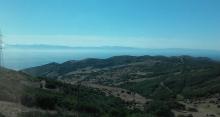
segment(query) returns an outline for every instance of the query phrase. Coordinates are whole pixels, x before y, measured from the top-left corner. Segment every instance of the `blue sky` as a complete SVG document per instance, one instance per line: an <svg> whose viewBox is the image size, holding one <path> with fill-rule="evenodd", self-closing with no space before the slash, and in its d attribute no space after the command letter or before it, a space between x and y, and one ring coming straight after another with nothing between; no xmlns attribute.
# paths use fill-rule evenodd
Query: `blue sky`
<svg viewBox="0 0 220 117"><path fill-rule="evenodd" d="M123 46L147 48L182 48L205 49L220 50L220 0L0 0L0 27L4 36L4 42L7 44L47 44L56 45L79 46Z"/></svg>

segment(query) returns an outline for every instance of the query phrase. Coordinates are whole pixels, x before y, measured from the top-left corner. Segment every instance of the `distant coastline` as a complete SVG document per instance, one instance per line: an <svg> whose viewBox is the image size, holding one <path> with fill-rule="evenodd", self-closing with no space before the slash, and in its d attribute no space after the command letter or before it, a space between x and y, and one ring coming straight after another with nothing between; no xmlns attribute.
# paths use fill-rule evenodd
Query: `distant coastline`
<svg viewBox="0 0 220 117"><path fill-rule="evenodd" d="M79 60L89 58L106 58L114 56L126 55L137 56L149 55L154 56L158 55L167 56L176 56L187 55L197 57L208 57L212 59L220 61L220 51L215 50L211 50L189 49L172 48L166 49L151 49L139 48L127 47L113 46L91 47L70 47L66 46L48 45L5 45L4 54L4 65L9 68L19 70L19 69L23 69L29 67L41 65L46 64L52 62L62 63L62 62L70 60Z"/></svg>

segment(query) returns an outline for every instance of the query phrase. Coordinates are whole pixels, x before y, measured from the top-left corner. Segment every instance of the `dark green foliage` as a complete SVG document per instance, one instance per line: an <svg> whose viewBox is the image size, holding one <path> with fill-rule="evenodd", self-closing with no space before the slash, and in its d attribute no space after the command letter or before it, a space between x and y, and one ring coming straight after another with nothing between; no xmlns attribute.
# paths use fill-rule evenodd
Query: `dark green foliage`
<svg viewBox="0 0 220 117"><path fill-rule="evenodd" d="M6 117L4 115L0 113L0 117Z"/></svg>
<svg viewBox="0 0 220 117"><path fill-rule="evenodd" d="M156 90L155 88L153 95L152 94L153 99L162 100L167 100L175 98L175 95L171 92L165 88L161 86L159 86Z"/></svg>
<svg viewBox="0 0 220 117"><path fill-rule="evenodd" d="M167 102L156 100L155 100L151 102L147 105L146 105L145 109L147 113L150 113L156 116L157 117L174 117L174 116L170 109L172 108L167 104Z"/></svg>
<svg viewBox="0 0 220 117"><path fill-rule="evenodd" d="M153 74L147 77L155 78L155 79L143 81L144 82L133 83L129 83L121 85L121 87L132 90L141 94L147 97L160 97L166 99L175 97L175 95L179 94L183 95L188 98L195 96L197 97L206 96L210 94L216 93L220 93L220 84L219 86L220 80L220 64L207 58L195 58L187 56L182 56L180 62L180 58L172 57L171 58L161 57L158 58L159 60L163 60L163 62L159 62L155 65L150 68L146 69L146 70L150 71L149 70L153 72ZM160 84L163 80L164 85L171 90L172 90L172 93L167 91L167 89L160 86Z"/></svg>
<svg viewBox="0 0 220 117"><path fill-rule="evenodd" d="M142 94L142 95L147 97L151 97L155 90L160 86L160 82L163 81L164 78L156 78L158 79L151 80L147 80L142 82L136 83L127 83L120 86L120 87L131 90L132 91Z"/></svg>
<svg viewBox="0 0 220 117"><path fill-rule="evenodd" d="M170 59L164 58L160 58L160 60L163 59L163 62L156 63L156 65L145 69L147 71L151 71L154 73L148 76L153 79L142 81L142 82L122 84L120 87L128 89L139 93L149 98L155 99L151 103L146 105L146 112L159 117L167 117L172 116L171 109L183 110L185 109L184 105L178 104L180 103L175 102L177 95L180 95L186 98L190 98L201 97L212 95L216 93L220 93L220 64L205 58L194 58L185 56L181 59L185 62L181 63L175 57Z"/></svg>
<svg viewBox="0 0 220 117"><path fill-rule="evenodd" d="M40 93L35 95L36 101L36 105L37 107L41 107L43 109L49 110L47 109L51 110L55 109L56 103L58 102L58 98L56 96L46 93Z"/></svg>
<svg viewBox="0 0 220 117"><path fill-rule="evenodd" d="M58 94L47 91L46 91L39 89L29 89L29 93L26 94L22 97L21 101L23 105L31 107L35 107L33 106L39 107L43 109L47 109L51 110L55 109L56 104L58 101L58 96L59 96Z"/></svg>
<svg viewBox="0 0 220 117"><path fill-rule="evenodd" d="M60 82L48 80L46 80L46 82L50 82L50 85L52 85L56 86L57 90L44 89L34 88L27 88L26 92L22 98L22 104L29 107L36 107L41 108L47 110L52 110L59 111L59 109L62 109L61 113L63 113L62 111L70 111L78 112L84 114L81 116L83 116L87 114L90 116L84 116L87 117L99 117L106 116L113 117L111 116L118 117L125 117L129 116L129 113L133 114L137 113L136 114L140 113L141 115L141 112L133 112L127 109L123 102L118 98L117 98L110 96L105 96L105 94L97 90L95 90L81 86L79 95L76 91L77 91L77 86L66 84ZM41 115L47 117L56 117L56 115L45 114ZM24 113L25 115L23 116L28 116L34 113ZM79 96L79 99L76 97ZM37 114L41 114L43 113L39 113ZM39 115L40 116L35 116L37 117L41 116ZM78 100L78 104L77 101Z"/></svg>

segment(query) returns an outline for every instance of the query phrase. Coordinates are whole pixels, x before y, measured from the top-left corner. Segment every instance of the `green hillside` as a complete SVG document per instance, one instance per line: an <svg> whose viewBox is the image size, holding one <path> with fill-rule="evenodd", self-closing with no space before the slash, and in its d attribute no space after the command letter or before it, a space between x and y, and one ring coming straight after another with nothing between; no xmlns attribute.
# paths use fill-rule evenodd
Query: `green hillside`
<svg viewBox="0 0 220 117"><path fill-rule="evenodd" d="M1 74L1 78L0 87L2 88L0 96L0 105L8 110L13 110L20 109L15 117L204 117L208 114L216 116L216 117L220 115L220 84L220 62L211 60L210 58L183 56L175 57L153 56L142 56L138 57L132 56L119 56L106 59L87 59L80 61L69 61L62 64L53 63L23 70L19 72L4 69ZM5 109L0 108L0 112L7 117L10 117L8 113Z"/></svg>
<svg viewBox="0 0 220 117"><path fill-rule="evenodd" d="M144 113L140 111L129 110L124 102L118 98L111 96L105 96L105 94L98 90L92 89L87 87L76 85L72 85L60 82L60 81L38 78L34 78L19 72L4 69L1 73L1 81L0 85L1 89L0 108L0 112L1 116L6 117L16 116L17 117L73 117L77 116L82 117L123 117L121 116L128 117L137 115L144 116ZM45 85L42 85L42 82L45 82ZM17 109L19 111L12 112Z"/></svg>

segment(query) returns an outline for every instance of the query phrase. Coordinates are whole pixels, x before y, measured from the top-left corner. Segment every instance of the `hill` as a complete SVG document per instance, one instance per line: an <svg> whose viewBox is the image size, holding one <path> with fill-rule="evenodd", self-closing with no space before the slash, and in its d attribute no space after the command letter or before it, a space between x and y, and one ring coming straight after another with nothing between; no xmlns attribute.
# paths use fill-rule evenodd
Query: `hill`
<svg viewBox="0 0 220 117"><path fill-rule="evenodd" d="M52 80L43 78L37 78L27 75L23 73L3 68L2 67L0 77L0 88L1 86L0 95L0 116L3 117L73 117L77 116L82 117L104 117L102 116L111 117L119 117L142 116L146 115L142 112L137 110L132 110L128 109L124 102L119 98L111 96L106 96L103 92L87 87L78 85L74 85L61 82L56 80Z"/></svg>
<svg viewBox="0 0 220 117"><path fill-rule="evenodd" d="M28 78L29 76L25 74L21 73L11 70L3 68L1 68L0 73L0 100L12 101L13 102L18 102L20 98L23 93L24 89L24 83L25 85L28 81Z"/></svg>
<svg viewBox="0 0 220 117"><path fill-rule="evenodd" d="M204 117L208 114L216 116L220 115L219 107L220 81L220 62L203 57L179 56L168 57L160 56L117 56L106 59L87 59L79 61L68 61L61 64L53 63L23 70L21 71L28 74L41 77L53 78L69 84L76 84L80 82L85 86L92 88L99 89L107 95L113 95L114 97L118 97L127 102L132 104L131 98L135 104L133 107L137 108L143 111L154 115L160 117L166 116L167 117L175 115L176 116L183 116Z"/></svg>

